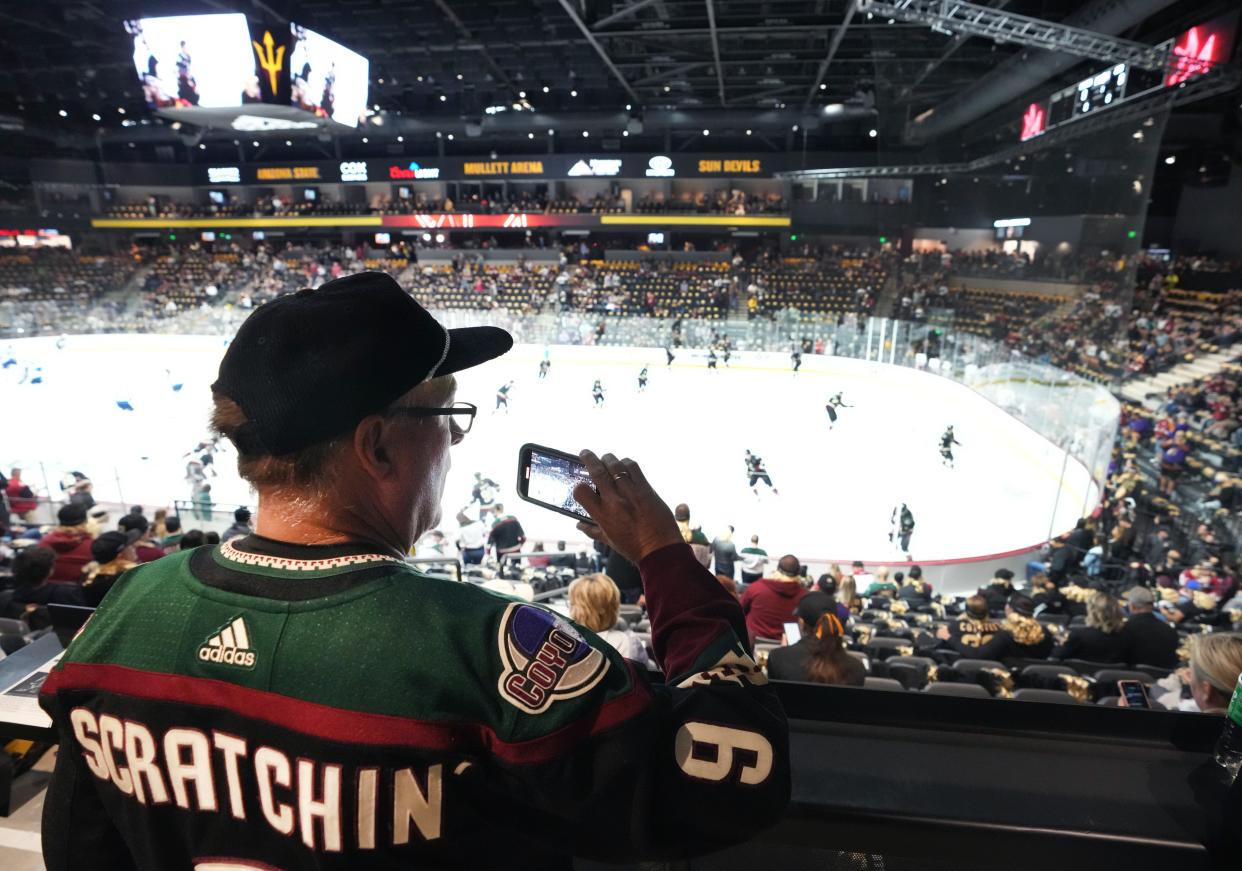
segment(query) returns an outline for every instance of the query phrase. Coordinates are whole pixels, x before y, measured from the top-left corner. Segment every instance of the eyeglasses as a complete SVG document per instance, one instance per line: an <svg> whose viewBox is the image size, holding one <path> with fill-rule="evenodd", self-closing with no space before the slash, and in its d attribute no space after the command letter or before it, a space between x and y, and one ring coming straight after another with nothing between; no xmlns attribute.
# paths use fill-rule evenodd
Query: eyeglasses
<svg viewBox="0 0 1242 871"><path fill-rule="evenodd" d="M452 416L451 424L463 435L470 432L478 410L475 404L459 401L448 407L437 408L421 407L400 407L391 409L385 412L385 416L402 415L417 417ZM464 423L458 423L456 415L466 415Z"/></svg>

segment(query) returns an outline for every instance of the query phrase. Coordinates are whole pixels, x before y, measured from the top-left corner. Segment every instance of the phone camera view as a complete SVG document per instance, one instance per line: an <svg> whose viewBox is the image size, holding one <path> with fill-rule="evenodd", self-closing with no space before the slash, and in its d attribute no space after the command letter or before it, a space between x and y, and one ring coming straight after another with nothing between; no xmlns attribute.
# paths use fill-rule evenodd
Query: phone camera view
<svg viewBox="0 0 1242 871"><path fill-rule="evenodd" d="M528 480L527 490L529 497L537 501L569 511L586 518L588 514L572 495L573 489L580 482L593 486L589 473L583 465L575 461L532 452L527 470Z"/></svg>

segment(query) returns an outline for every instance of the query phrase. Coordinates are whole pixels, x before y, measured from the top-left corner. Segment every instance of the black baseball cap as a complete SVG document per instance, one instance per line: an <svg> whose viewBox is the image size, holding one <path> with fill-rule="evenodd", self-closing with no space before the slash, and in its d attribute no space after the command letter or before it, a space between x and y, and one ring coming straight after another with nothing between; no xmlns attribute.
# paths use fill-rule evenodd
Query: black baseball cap
<svg viewBox="0 0 1242 871"><path fill-rule="evenodd" d="M148 531L149 527L149 521L141 514L135 514L131 513L121 518L118 522L119 529L126 532L133 531L144 533Z"/></svg>
<svg viewBox="0 0 1242 871"><path fill-rule="evenodd" d="M512 337L503 329L486 326L447 330L385 272L361 272L280 297L257 308L241 326L223 357L213 391L235 401L248 420L231 435L241 455L284 455L347 433L362 418L379 412L410 389L432 378L457 372L498 357L512 348Z"/></svg>
<svg viewBox="0 0 1242 871"><path fill-rule="evenodd" d="M87 517L87 511L85 506L79 503L69 502L62 506L58 511L58 521L61 526L77 526L86 523Z"/></svg>
<svg viewBox="0 0 1242 871"><path fill-rule="evenodd" d="M131 530L127 532L117 531L104 532L93 541L91 547L92 558L97 562L102 564L111 562L119 557L123 550L136 542L141 534L136 530Z"/></svg>

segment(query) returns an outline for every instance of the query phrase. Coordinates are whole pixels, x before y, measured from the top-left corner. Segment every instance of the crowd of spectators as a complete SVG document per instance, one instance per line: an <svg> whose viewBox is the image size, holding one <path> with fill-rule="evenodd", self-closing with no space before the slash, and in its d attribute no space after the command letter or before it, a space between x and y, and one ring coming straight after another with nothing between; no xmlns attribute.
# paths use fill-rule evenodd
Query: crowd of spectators
<svg viewBox="0 0 1242 871"><path fill-rule="evenodd" d="M195 528L183 529L183 518L165 508L156 509L149 518L142 506L134 506L116 520L90 497L90 480L80 477L66 493L66 500L57 510L55 524L41 525L31 519L36 506L34 495L21 481L21 469L13 469L3 487L5 496L0 497L0 522L5 540L0 546L0 617L21 620L31 632L50 626L49 604L97 607L122 572L179 551L250 534L248 508L237 508L232 525L222 533ZM14 646L13 632L0 637L0 645Z"/></svg>
<svg viewBox="0 0 1242 871"><path fill-rule="evenodd" d="M164 219L254 217L335 216L436 213L501 214L518 213L551 214L705 214L732 215L788 214L788 205L781 194L750 194L737 190L672 194L645 194L632 202L619 194L599 193L593 195L551 194L545 189L524 189L515 186L504 191L478 191L452 196L411 190L408 196L376 195L368 201L345 202L330 198L318 191L313 199L276 194L259 195L252 202L181 202L152 196L144 202L116 204L104 208L104 217L124 219L160 218Z"/></svg>

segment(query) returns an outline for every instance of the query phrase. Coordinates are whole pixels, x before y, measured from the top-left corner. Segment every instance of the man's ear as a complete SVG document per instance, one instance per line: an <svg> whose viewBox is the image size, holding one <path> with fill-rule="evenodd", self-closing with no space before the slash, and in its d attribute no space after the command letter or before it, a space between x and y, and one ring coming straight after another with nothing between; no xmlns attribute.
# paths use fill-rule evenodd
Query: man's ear
<svg viewBox="0 0 1242 871"><path fill-rule="evenodd" d="M388 477L392 471L392 465L385 444L385 440L388 430L385 419L379 415L371 415L361 421L355 428L353 445L356 458L364 471L376 480Z"/></svg>

